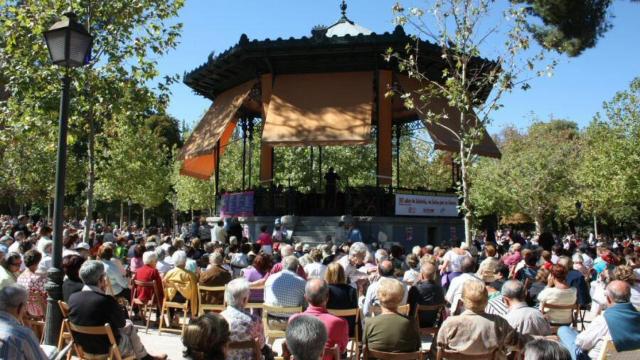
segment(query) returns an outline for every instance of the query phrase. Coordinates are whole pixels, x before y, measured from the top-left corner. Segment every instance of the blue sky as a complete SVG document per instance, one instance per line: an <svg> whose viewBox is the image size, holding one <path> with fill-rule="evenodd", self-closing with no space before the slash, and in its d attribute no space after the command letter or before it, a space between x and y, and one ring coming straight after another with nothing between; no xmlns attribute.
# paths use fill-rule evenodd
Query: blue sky
<svg viewBox="0 0 640 360"><path fill-rule="evenodd" d="M632 4L627 0L615 0L612 9L614 27L602 38L594 49L587 50L580 57L570 59L562 57L553 77L536 79L531 82L532 89L526 92L516 91L506 96L503 102L504 108L494 114L490 132L495 133L507 125L513 125L524 130L534 119L546 120L551 117L569 119L585 126L602 107L602 102L610 99L618 91L627 88L633 78L640 75L640 4ZM159 64L162 75L178 73L182 74L204 63L212 51L219 53L236 44L243 33L254 39L299 37L309 35L312 27L319 24L330 25L339 18L339 0L187 0L179 19L185 25L179 47L160 60ZM393 30L391 7L396 0L349 0L348 15L350 19L377 33ZM181 83L173 85L169 114L193 126L212 102L193 93L186 85Z"/></svg>

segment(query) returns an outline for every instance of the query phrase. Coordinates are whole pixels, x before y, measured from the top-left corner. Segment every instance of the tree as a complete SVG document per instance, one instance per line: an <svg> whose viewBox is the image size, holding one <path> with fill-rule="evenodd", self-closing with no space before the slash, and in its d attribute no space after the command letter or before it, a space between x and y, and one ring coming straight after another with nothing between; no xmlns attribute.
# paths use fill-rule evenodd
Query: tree
<svg viewBox="0 0 640 360"><path fill-rule="evenodd" d="M396 23L402 26L411 26L416 33L414 40L403 49L388 49L387 60L397 62L400 69L419 82L419 90L411 92L400 91L406 107L417 111L423 120L437 125L450 133L460 145L455 158L460 167L460 183L461 211L464 215L466 242L471 245L472 237L473 206L470 195L471 187L469 169L477 160L473 149L482 139L493 112L501 107L501 100L505 94L517 88L525 90L530 87L528 81L532 76L552 75L556 61L545 61L548 50L553 49L577 56L582 50L595 44L595 39L606 30L605 17L608 1L583 0L572 2L545 0L515 0L504 3L491 0L435 0L426 8L414 7L406 10L399 2L393 8ZM424 40L438 44L443 65L424 66L422 47L430 47ZM431 107L431 102L445 101L454 111L440 107ZM543 47L538 49L532 47L537 39ZM479 56L494 59L489 62Z"/></svg>
<svg viewBox="0 0 640 360"><path fill-rule="evenodd" d="M60 70L50 63L42 34L70 5L95 39L89 64L83 68L71 70L73 96L70 120L70 136L76 136L86 146L87 186L87 227L91 226L95 172L96 146L94 135L104 129L116 127L111 121L115 119L125 121L132 116L157 112L164 107L168 99L168 85L177 78L167 75L154 91L140 91L132 97L137 101L121 102L121 95L127 93L130 88L145 89L147 83L158 77L157 58L176 46L182 24L171 21L183 5L184 0L145 0L129 1L119 0L100 2L98 6L92 2L57 0L43 1L5 0L0 5L3 21L0 25L4 40L0 53L0 72L8 79L7 88L11 95L0 115L5 118L0 123L9 123L17 129L24 127L43 127L47 129L55 128L55 117L43 119L42 114L54 114L57 108L60 84L59 80ZM39 113L39 117L24 116L26 111Z"/></svg>
<svg viewBox="0 0 640 360"><path fill-rule="evenodd" d="M604 103L604 116L597 115L584 133L580 165L575 174L578 185L579 197L583 203L585 211L593 216L594 230L597 234L597 218L610 218L617 223L631 222L636 220L640 212L640 180L636 171L640 166L640 77L632 81L629 90L618 92L611 101Z"/></svg>
<svg viewBox="0 0 640 360"><path fill-rule="evenodd" d="M575 186L573 175L578 163L579 149L579 132L576 123L563 120L553 120L547 123L533 123L526 134L512 135L503 143L502 150L503 156L501 160L486 159L479 163L472 179L473 185L472 198L479 207L482 215L487 215L493 212L504 215L523 213L534 219L537 233L541 233L545 229L544 222L545 218L556 211L564 202L573 205L575 201Z"/></svg>

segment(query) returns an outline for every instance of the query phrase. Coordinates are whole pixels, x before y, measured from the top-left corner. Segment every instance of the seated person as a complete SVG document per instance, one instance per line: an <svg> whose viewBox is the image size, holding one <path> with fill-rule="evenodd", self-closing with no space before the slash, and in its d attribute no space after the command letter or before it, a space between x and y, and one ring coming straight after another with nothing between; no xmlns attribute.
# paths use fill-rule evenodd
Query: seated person
<svg viewBox="0 0 640 360"><path fill-rule="evenodd" d="M571 305L576 303L577 297L577 290L569 285L566 280L568 270L565 266L558 264L554 264L551 269L547 282L547 287L538 294L538 301L541 303L547 303L555 305ZM545 316L552 324L568 324L572 322L572 311L561 309L550 309L546 311Z"/></svg>
<svg viewBox="0 0 640 360"><path fill-rule="evenodd" d="M576 330L567 326L563 326L558 329L558 336L565 347L579 360L598 359L604 339L612 339L617 351L623 351L640 349L640 314L630 302L631 294L630 287L626 282L615 280L606 286L607 309L590 323L583 332L578 334Z"/></svg>
<svg viewBox="0 0 640 360"><path fill-rule="evenodd" d="M329 299L326 306L329 309L353 309L358 308L358 291L363 296L363 287L359 285L357 290L353 287L347 284L347 278L343 268L338 262L334 262L328 265L325 275L325 280L327 281L329 289ZM355 331L355 316L345 318L349 325L349 336L353 338Z"/></svg>
<svg viewBox="0 0 640 360"><path fill-rule="evenodd" d="M264 349L265 345L265 338L263 326L260 318L247 312L245 308L249 300L250 293L249 284L244 278L237 278L227 284L224 294L226 309L220 313L225 319L229 325L230 333L230 340L234 342L239 342L257 339L259 348L269 351L269 349ZM240 360L252 358L253 350L250 349L229 350L226 360Z"/></svg>
<svg viewBox="0 0 640 360"><path fill-rule="evenodd" d="M305 298L309 305L306 310L302 313L294 315L290 318L290 322L297 317L302 315L306 315L315 317L322 321L327 329L328 339L325 346L325 351L324 360L333 360L331 349L336 345L338 345L340 353L345 353L348 342L348 333L349 329L347 321L339 317L329 314L326 307L329 295L329 291L327 283L323 279L314 278L307 281L305 289Z"/></svg>
<svg viewBox="0 0 640 360"><path fill-rule="evenodd" d="M436 280L437 268L435 265L429 262L425 262L420 269L420 276L415 284L411 288L409 292L408 301L410 305L410 316L415 316L417 309L417 305L437 305L444 304L444 290ZM419 318L420 327L431 327L436 325L435 322L439 315L433 311L422 311Z"/></svg>
<svg viewBox="0 0 640 360"><path fill-rule="evenodd" d="M80 277L84 284L82 291L72 294L69 299L69 321L75 325L84 326L102 326L106 323L110 324L120 351L123 357L133 355L138 359L150 360L155 359L166 359L166 355L156 356L149 355L138 337L136 329L131 321L127 319L125 310L120 306L115 298L105 293L108 285L105 267L102 262L90 260L84 263L79 271ZM105 354L109 352L110 343L106 336L98 336L77 334L73 337L86 353L95 354Z"/></svg>
<svg viewBox="0 0 640 360"><path fill-rule="evenodd" d="M229 352L228 345L230 341L230 335L229 326L225 319L219 314L215 313L207 313L190 322L185 328L182 337L182 341L185 348L183 352L183 357L187 359L196 360L226 360Z"/></svg>
<svg viewBox="0 0 640 360"><path fill-rule="evenodd" d="M157 255L155 251L146 251L143 255L143 266L137 269L133 276L133 280L148 282L155 281L155 289L148 287L139 287L136 291L136 299L142 304L149 302L155 295L155 301L158 306L158 309L160 309L164 295L163 291L162 280L160 274L156 268L157 260Z"/></svg>
<svg viewBox="0 0 640 360"><path fill-rule="evenodd" d="M378 281L377 296L381 306L381 314L371 318L367 318L365 322L364 337L364 342L370 349L379 351L401 353L410 352L414 352L420 349L421 343L417 322L413 317L409 318L402 315L397 312L398 307L402 301L405 292L405 288L403 284L397 280L391 278L383 277Z"/></svg>
<svg viewBox="0 0 640 360"><path fill-rule="evenodd" d="M570 353L562 345L555 341L544 339L536 339L526 344L524 351L524 360L572 360Z"/></svg>
<svg viewBox="0 0 640 360"><path fill-rule="evenodd" d="M48 358L41 348L38 340L31 329L21 324L21 320L26 313L27 309L27 301L28 293L26 289L17 285L9 285L0 289L0 327L2 330L0 333L0 358L4 359L19 360L46 360Z"/></svg>
<svg viewBox="0 0 640 360"><path fill-rule="evenodd" d="M284 268L277 273L272 275L266 280L264 293L265 295L264 301L265 305L281 307L300 307L304 305L304 292L306 280L295 273L299 265L298 259L293 254L283 259ZM276 328L284 329L290 315L282 314L270 314L269 319L269 326Z"/></svg>
<svg viewBox="0 0 640 360"><path fill-rule="evenodd" d="M464 304L465 311L460 315L447 318L440 328L437 337L438 347L450 352L468 355L478 355L496 352L496 358L505 359L509 350L520 350L532 337L528 335L522 335L510 326L506 320L499 316L485 313L485 309L488 302L488 294L484 284L475 280L467 280L462 287L462 300Z"/></svg>
<svg viewBox="0 0 640 360"><path fill-rule="evenodd" d="M364 317L372 316L374 311L374 306L379 305L379 300L377 296L379 284L380 280L376 280L368 286L363 302L362 311ZM384 260L378 264L378 274L380 275L380 279L385 278L394 279L394 268L393 263L389 260ZM401 301L398 305L403 305L407 304L408 294L409 292L407 286L401 283L403 290L403 294Z"/></svg>
<svg viewBox="0 0 640 360"><path fill-rule="evenodd" d="M230 273L223 267L222 267L224 259L222 254L215 252L208 256L211 266L205 272L201 273L199 280L199 285L214 287L223 286L230 282L232 278ZM204 297L203 302L210 304L223 304L223 292L204 292Z"/></svg>
<svg viewBox="0 0 640 360"><path fill-rule="evenodd" d="M522 282L515 280L509 280L502 286L502 300L508 308L508 312L503 316L515 330L522 334L545 336L551 334L551 329L549 324L540 311L536 308L528 307L525 301L525 287Z"/></svg>
<svg viewBox="0 0 640 360"><path fill-rule="evenodd" d="M296 318L289 323L286 330L286 345L294 360L321 360L324 352L324 346L328 338L325 326L321 321L313 317L304 315Z"/></svg>
<svg viewBox="0 0 640 360"><path fill-rule="evenodd" d="M195 274L186 270L187 257L185 252L181 250L178 250L173 253L172 258L175 267L166 273L163 280L166 290L169 301L183 303L189 300L191 313L193 317L198 311L197 279Z"/></svg>

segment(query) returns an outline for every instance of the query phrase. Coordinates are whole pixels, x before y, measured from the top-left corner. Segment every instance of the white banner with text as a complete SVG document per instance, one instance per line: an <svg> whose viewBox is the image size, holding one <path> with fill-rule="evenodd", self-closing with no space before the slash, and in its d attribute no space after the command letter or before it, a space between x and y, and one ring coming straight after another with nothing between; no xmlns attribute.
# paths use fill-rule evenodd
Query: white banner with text
<svg viewBox="0 0 640 360"><path fill-rule="evenodd" d="M395 194L395 214L403 216L423 216L446 217L458 217L458 200L457 196L438 196L422 195L400 194Z"/></svg>

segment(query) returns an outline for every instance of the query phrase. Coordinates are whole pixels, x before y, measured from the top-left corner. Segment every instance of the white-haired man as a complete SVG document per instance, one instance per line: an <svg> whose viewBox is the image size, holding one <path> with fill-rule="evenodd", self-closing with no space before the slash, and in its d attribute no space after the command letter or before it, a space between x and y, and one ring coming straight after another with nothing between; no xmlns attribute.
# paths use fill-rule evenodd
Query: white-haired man
<svg viewBox="0 0 640 360"><path fill-rule="evenodd" d="M358 269L359 266L363 265L368 250L366 245L361 242L355 242L350 246L348 255L343 257L338 260L338 263L342 266L346 276L349 280L350 283L357 283L359 280L367 278L367 274L360 272Z"/></svg>
<svg viewBox="0 0 640 360"><path fill-rule="evenodd" d="M0 359L25 360L41 360L48 359L31 329L21 325L22 318L26 312L26 306L28 294L27 290L20 286L16 285L11 285L0 289Z"/></svg>

